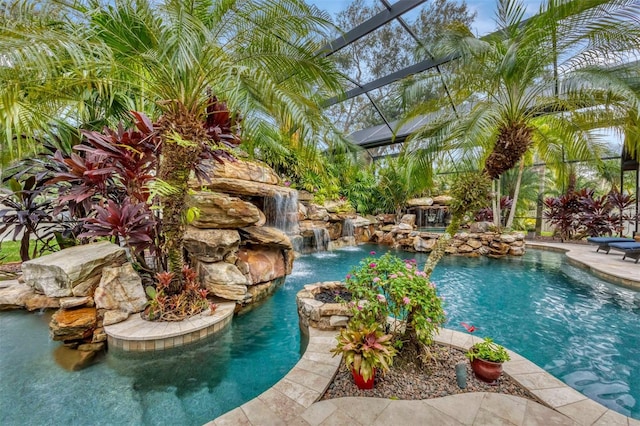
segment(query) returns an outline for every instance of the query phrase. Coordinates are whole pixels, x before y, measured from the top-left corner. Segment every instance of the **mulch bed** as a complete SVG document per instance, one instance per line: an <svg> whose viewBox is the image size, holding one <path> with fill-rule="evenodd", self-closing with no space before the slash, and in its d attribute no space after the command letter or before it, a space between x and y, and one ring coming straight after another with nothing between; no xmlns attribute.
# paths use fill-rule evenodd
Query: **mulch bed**
<svg viewBox="0 0 640 426"><path fill-rule="evenodd" d="M495 385L488 384L477 379L472 372L470 364L462 351L450 347L435 345L432 353L434 360L430 361L424 369L416 364L414 354L401 354L395 357L392 369L383 376L377 374L374 389L370 390L360 390L355 385L350 371L342 363L335 377L322 398L323 400L344 397L375 397L408 400L415 400L435 398L470 392L492 392L519 396L540 402L534 395L504 374L498 379ZM456 383L455 366L459 363L464 363L467 367L467 385L465 389L460 389Z"/></svg>

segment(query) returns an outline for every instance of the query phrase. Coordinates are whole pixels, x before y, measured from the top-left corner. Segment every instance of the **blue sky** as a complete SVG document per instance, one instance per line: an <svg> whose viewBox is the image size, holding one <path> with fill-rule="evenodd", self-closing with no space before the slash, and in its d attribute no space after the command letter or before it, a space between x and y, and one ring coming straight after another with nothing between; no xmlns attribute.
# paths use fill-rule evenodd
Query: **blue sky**
<svg viewBox="0 0 640 426"><path fill-rule="evenodd" d="M482 35L490 32L496 29L494 18L496 7L496 0L467 0L470 9L478 13L477 15L473 30L477 35ZM310 4L314 4L321 9L325 10L332 15L346 8L351 2L351 0L305 0ZM527 17L535 14L539 9L541 3L540 0L522 0L527 7ZM369 3L380 3L379 0L368 0ZM398 0L388 0L392 4Z"/></svg>

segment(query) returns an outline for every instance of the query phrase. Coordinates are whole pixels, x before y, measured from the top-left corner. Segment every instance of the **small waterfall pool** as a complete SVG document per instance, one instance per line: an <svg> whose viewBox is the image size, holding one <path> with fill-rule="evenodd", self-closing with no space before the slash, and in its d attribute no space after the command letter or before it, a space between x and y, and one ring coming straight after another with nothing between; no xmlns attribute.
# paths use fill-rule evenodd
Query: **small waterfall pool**
<svg viewBox="0 0 640 426"><path fill-rule="evenodd" d="M48 314L36 314L19 311L0 312L0 421L2 425L138 424L151 425L164 424L201 425L253 398L281 379L298 360L304 343L300 341L295 295L304 284L328 280L341 280L370 250L385 251L377 246L357 246L328 252L305 255L296 260L293 273L273 296L247 313L236 317L229 327L212 339L164 352L133 354L110 350L99 363L81 371L69 372L58 366L52 354L59 345L48 338ZM559 253L529 250L523 258L500 259L445 257L432 277L445 301L449 319L447 327L463 331L462 321L475 325L479 336L488 336L520 353L582 393L621 413L640 419L640 293L612 286L563 262ZM415 257L409 253L397 253L403 257ZM420 255L417 262L424 262L426 256Z"/></svg>

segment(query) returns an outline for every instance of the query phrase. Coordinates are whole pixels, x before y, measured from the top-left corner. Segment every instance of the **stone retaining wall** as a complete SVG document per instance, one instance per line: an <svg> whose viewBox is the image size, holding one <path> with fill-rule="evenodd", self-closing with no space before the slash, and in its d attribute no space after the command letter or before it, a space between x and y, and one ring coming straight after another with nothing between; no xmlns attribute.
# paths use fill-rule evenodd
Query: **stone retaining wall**
<svg viewBox="0 0 640 426"><path fill-rule="evenodd" d="M303 289L298 292L296 296L296 300L301 330L305 331L310 327L321 330L338 330L346 326L352 314L349 308L341 303L327 303L316 300L314 296L323 290L330 290L345 289L344 284L339 281L333 281L329 282L321 282L305 285Z"/></svg>

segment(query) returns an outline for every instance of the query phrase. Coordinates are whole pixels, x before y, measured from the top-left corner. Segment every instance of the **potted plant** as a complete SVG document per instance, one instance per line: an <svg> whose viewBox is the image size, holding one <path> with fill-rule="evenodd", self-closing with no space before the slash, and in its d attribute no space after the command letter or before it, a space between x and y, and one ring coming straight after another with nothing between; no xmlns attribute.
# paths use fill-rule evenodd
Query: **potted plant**
<svg viewBox="0 0 640 426"><path fill-rule="evenodd" d="M374 384L376 369L387 372L391 365L397 350L392 345L392 334L386 334L374 323L368 325L352 320L347 327L341 331L337 338L337 346L331 350L335 356L342 353L347 367L351 369L356 385L361 389L372 389Z"/></svg>
<svg viewBox="0 0 640 426"><path fill-rule="evenodd" d="M489 383L493 383L499 378L502 373L502 363L506 361L510 360L509 354L504 347L493 342L491 338L485 337L483 342L477 343L468 350L466 356L471 362L472 369L477 377L481 380Z"/></svg>

